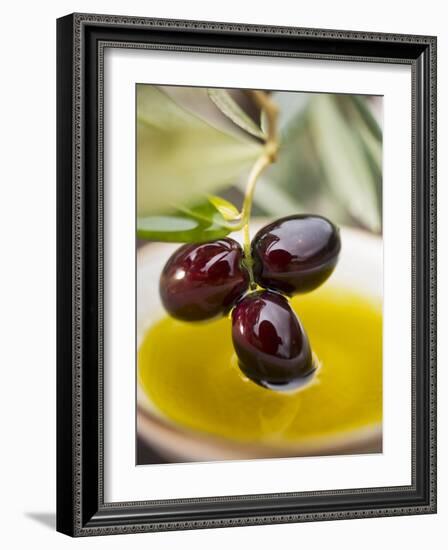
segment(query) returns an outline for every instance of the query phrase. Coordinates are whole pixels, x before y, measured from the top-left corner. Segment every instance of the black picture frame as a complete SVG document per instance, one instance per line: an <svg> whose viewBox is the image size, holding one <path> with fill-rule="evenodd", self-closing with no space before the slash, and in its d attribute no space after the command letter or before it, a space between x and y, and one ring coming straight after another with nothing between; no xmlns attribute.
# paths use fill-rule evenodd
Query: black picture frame
<svg viewBox="0 0 448 550"><path fill-rule="evenodd" d="M105 15L73 14L57 20L57 426L57 531L73 536L81 536L248 525L432 513L436 512L436 37L190 21L167 20ZM108 503L104 501L103 486L102 406L103 402L103 192L102 169L102 56L105 48L112 43L117 47L137 48L141 46L182 51L193 51L371 62L409 64L412 70L412 252L412 397L412 485L299 493L265 494L155 501L135 502Z"/></svg>

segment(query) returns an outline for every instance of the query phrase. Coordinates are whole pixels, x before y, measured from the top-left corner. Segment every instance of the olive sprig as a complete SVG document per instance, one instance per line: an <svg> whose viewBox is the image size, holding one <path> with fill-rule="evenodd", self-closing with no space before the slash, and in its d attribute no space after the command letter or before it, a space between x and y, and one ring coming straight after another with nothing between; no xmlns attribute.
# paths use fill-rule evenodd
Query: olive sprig
<svg viewBox="0 0 448 550"><path fill-rule="evenodd" d="M262 154L256 160L249 174L241 213L221 199L212 197L213 203L234 225L232 230L243 229L243 245L228 237L206 242L183 245L170 257L161 274L159 290L162 303L171 316L183 321L201 321L218 317L231 312L233 345L241 372L249 379L261 386L273 390L296 390L304 385L318 368L318 362L301 321L291 308L288 298L294 295L311 291L323 284L333 271L338 260L341 245L338 228L324 217L312 215L296 215L277 220L259 230L251 242L249 228L253 198L257 181L266 168L276 160L279 146L277 132L278 108L266 92L252 91L253 97L266 117L268 126Z"/></svg>

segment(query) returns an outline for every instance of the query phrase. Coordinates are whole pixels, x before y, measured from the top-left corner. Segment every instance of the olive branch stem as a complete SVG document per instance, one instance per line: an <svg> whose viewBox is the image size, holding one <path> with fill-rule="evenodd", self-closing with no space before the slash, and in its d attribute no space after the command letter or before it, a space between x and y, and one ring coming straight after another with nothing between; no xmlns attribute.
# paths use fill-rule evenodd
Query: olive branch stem
<svg viewBox="0 0 448 550"><path fill-rule="evenodd" d="M276 160L279 146L278 142L277 129L278 107L266 92L257 90L250 91L254 99L261 111L266 114L267 122L267 134L262 154L256 160L249 174L241 214L241 219L243 234L244 263L249 273L251 290L256 287L253 272L253 262L251 252L249 225L254 193L257 181L266 168Z"/></svg>

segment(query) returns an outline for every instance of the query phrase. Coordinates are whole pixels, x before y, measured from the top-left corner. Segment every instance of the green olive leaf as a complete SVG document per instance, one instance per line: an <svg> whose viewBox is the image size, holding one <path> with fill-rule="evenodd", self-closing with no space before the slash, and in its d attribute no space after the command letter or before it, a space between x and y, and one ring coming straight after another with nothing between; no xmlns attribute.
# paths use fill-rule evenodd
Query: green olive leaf
<svg viewBox="0 0 448 550"><path fill-rule="evenodd" d="M356 132L365 150L366 154L371 161L375 170L380 174L382 169L382 131L367 103L366 99L361 96L353 96L345 96L345 102L351 110L353 122L353 128Z"/></svg>
<svg viewBox="0 0 448 550"><path fill-rule="evenodd" d="M382 141L382 130L371 110L367 102L365 97L360 95L351 95L347 97L349 97L352 104L356 109L371 133L376 140L380 142Z"/></svg>
<svg viewBox="0 0 448 550"><path fill-rule="evenodd" d="M209 196L208 199L211 204L217 209L225 220L230 221L234 221L240 218L241 214L234 204L218 196Z"/></svg>
<svg viewBox="0 0 448 550"><path fill-rule="evenodd" d="M141 239L158 241L163 242L183 243L198 242L203 242L225 237L231 232L223 226L212 224L208 225L188 216L176 215L165 215L159 216L137 217L137 237Z"/></svg>
<svg viewBox="0 0 448 550"><path fill-rule="evenodd" d="M263 140L266 140L266 134L241 108L226 90L210 88L208 92L209 97L222 113L238 126L250 134Z"/></svg>
<svg viewBox="0 0 448 550"><path fill-rule="evenodd" d="M202 242L216 239L224 237L230 233L233 229L226 221L219 211L209 202L205 202L190 208L180 206L175 213L163 215L137 216L137 235L140 239L182 243L193 242Z"/></svg>
<svg viewBox="0 0 448 550"><path fill-rule="evenodd" d="M217 128L178 105L166 94L155 86L138 84L137 90L137 214L145 219L149 215L169 212L173 204L189 205L199 201L211 192L215 192L235 183L250 166L260 153L262 145L251 138L227 133Z"/></svg>
<svg viewBox="0 0 448 550"><path fill-rule="evenodd" d="M359 220L367 227L373 231L378 231L381 226L379 207L377 200L376 190L377 184L360 140L344 118L332 96L324 94L317 94L313 99L310 113L313 136L320 160L328 183L336 197L343 203L352 216Z"/></svg>

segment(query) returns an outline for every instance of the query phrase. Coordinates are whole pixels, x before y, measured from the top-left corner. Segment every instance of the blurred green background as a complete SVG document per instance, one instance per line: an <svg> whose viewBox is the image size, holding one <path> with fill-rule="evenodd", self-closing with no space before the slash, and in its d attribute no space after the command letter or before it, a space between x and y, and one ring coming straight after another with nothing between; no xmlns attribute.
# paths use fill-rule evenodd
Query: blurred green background
<svg viewBox="0 0 448 550"><path fill-rule="evenodd" d="M143 239L184 242L219 237L231 232L231 226L208 200L209 195L220 195L240 209L250 168L261 153L265 136L265 120L249 91L182 87L161 87L149 85L137 85L137 184L138 236ZM273 218L304 212L324 215L337 224L361 228L381 234L382 214L382 97L371 96L273 91L269 94L279 108L279 130L280 148L277 162L268 168L258 182L254 197L253 214Z"/></svg>

